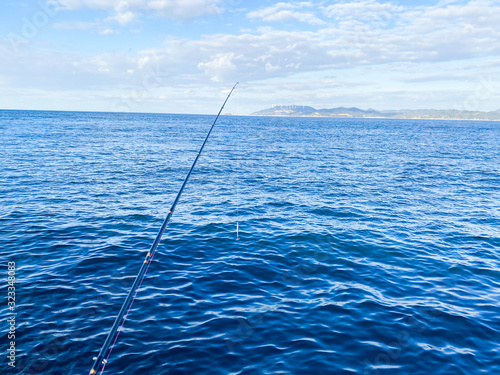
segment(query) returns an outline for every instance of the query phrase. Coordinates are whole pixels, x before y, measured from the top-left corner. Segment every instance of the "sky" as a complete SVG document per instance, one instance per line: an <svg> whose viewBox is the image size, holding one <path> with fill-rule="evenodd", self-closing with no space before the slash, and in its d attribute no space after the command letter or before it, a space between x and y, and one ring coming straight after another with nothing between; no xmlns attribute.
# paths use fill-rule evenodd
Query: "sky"
<svg viewBox="0 0 500 375"><path fill-rule="evenodd" d="M234 114L247 114L276 105L308 105L316 108L353 107L382 110L401 109L451 109L489 111L500 110L500 0L383 1L379 0L332 1L202 0L3 0L0 20L0 109L13 109L212 114L217 112L230 89L236 82L240 82L227 110Z"/></svg>

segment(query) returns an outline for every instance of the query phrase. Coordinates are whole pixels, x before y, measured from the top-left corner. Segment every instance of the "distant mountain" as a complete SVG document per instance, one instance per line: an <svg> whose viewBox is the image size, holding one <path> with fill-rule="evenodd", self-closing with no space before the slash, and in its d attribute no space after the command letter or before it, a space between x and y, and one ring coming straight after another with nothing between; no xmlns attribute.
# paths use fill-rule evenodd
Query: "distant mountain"
<svg viewBox="0 0 500 375"><path fill-rule="evenodd" d="M260 111L252 114L252 115L273 116L313 116L318 111L314 108L309 106L304 106L292 105L290 106L274 106L271 108Z"/></svg>
<svg viewBox="0 0 500 375"><path fill-rule="evenodd" d="M328 109L318 109L308 106L295 105L285 106L279 105L250 114L256 116L281 116L304 117L323 117L346 118L383 118L406 119L443 119L466 120L483 120L500 121L500 110L488 112L457 110L437 110L429 109L409 110L409 109L389 111L379 111L372 109L364 110L354 107L347 108L345 107L340 107Z"/></svg>

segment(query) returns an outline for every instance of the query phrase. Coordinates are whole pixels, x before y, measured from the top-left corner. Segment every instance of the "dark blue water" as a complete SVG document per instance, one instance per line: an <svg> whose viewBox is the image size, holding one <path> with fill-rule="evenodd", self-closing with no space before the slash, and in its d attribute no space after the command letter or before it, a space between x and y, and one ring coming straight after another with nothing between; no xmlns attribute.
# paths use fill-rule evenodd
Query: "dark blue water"
<svg viewBox="0 0 500 375"><path fill-rule="evenodd" d="M500 123L490 122L223 117L213 132L169 226L104 372L110 374L500 374ZM16 263L16 369L8 367L7 304L2 302L1 373L44 374L87 374L150 246L212 122L212 116L11 111L0 111L0 228L2 300L7 301L7 262ZM236 222L241 230L236 240Z"/></svg>

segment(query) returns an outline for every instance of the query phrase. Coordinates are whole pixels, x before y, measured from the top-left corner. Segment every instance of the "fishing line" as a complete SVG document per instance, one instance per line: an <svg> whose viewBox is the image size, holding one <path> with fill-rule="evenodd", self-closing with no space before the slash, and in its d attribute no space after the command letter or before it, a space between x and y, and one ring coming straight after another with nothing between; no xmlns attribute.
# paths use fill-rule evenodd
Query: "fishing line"
<svg viewBox="0 0 500 375"><path fill-rule="evenodd" d="M191 174L216 123L224 107L232 93L238 84L238 81L230 91L226 98L215 119L183 183L155 239L153 244L147 254L145 259L123 304L105 341L99 353L94 362L89 374L93 375L98 373L100 367L102 374L107 363L112 350L113 349L137 294L143 281L157 249L160 241L172 216L178 202Z"/></svg>

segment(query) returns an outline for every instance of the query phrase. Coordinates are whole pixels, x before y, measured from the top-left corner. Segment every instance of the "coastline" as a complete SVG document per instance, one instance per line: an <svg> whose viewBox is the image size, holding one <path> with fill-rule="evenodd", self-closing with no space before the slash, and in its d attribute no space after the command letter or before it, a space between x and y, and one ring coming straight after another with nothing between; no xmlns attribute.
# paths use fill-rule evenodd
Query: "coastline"
<svg viewBox="0 0 500 375"><path fill-rule="evenodd" d="M431 120L454 121L483 121L500 122L500 119L471 118L464 118L442 117L385 117L381 116L377 117L373 116L374 117L367 116L363 117L347 116L338 116L316 115L291 115L269 114L257 114L253 113L251 114L235 115L238 116L243 116L266 117L301 118L320 118L343 119L370 119L403 120Z"/></svg>
<svg viewBox="0 0 500 375"><path fill-rule="evenodd" d="M365 119L396 119L419 120L451 120L460 121L464 120L471 121L500 121L500 110L486 112L482 111L459 110L455 109L444 110L432 109L413 109L391 110L378 111L373 109L363 110L356 107L352 107L348 108L344 107L316 109L315 107L296 105L284 106L279 105L252 113L252 116L298 117L304 117L339 118L346 119L350 118Z"/></svg>

